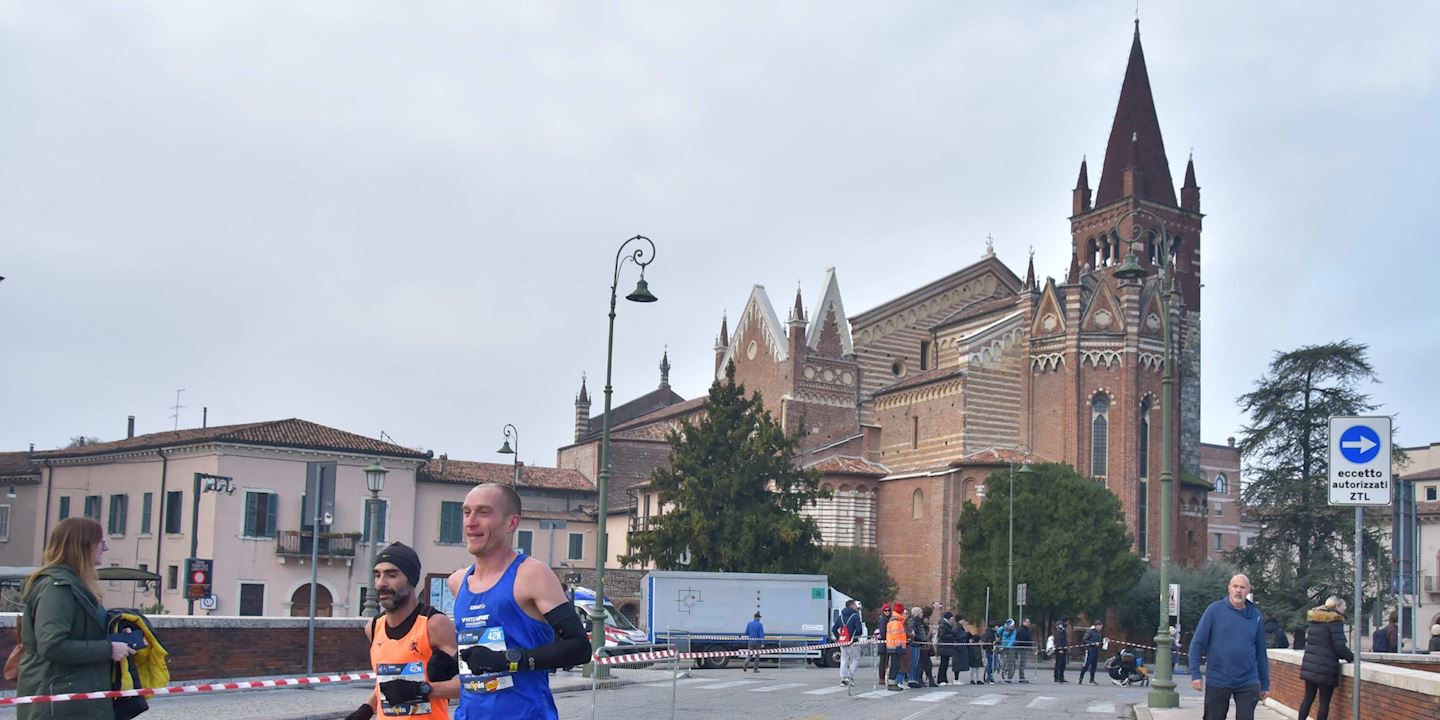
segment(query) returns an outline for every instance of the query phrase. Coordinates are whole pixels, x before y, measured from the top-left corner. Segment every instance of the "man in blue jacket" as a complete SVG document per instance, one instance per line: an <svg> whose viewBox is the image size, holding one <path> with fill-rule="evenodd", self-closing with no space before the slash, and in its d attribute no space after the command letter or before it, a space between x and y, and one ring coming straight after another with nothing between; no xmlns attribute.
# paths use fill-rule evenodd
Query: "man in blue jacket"
<svg viewBox="0 0 1440 720"><path fill-rule="evenodd" d="M1253 720L1256 704L1269 696L1270 678L1262 612L1247 598L1252 587L1247 576L1239 573L1229 581L1227 596L1207 607L1198 624L1190 644L1189 659L1193 688L1204 691L1204 720L1225 720L1232 697L1235 703L1238 720ZM1202 684L1201 657L1206 657L1206 677Z"/></svg>
<svg viewBox="0 0 1440 720"><path fill-rule="evenodd" d="M742 668L742 672L746 671L753 665L756 674L759 670L759 655L755 653L762 649L765 633L761 619L761 613L757 611L754 615L752 621L748 623L746 629L747 643L748 649L753 652L748 654Z"/></svg>
<svg viewBox="0 0 1440 720"><path fill-rule="evenodd" d="M832 634L837 642L845 643L840 648L840 682L842 686L854 686L854 673L859 666L861 647L857 642L863 639L864 626L858 610L858 603L853 599L847 601L844 608L840 612L836 622L832 628Z"/></svg>

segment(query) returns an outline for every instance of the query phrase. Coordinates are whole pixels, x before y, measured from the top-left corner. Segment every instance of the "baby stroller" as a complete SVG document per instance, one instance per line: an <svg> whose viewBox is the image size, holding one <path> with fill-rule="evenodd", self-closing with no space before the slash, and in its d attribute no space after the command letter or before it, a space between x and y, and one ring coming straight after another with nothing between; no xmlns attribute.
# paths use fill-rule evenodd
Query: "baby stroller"
<svg viewBox="0 0 1440 720"><path fill-rule="evenodd" d="M1111 658L1107 665L1107 671L1111 678L1113 684L1127 687L1133 685L1148 686L1149 681L1148 672L1143 664L1143 659L1137 654L1127 648Z"/></svg>

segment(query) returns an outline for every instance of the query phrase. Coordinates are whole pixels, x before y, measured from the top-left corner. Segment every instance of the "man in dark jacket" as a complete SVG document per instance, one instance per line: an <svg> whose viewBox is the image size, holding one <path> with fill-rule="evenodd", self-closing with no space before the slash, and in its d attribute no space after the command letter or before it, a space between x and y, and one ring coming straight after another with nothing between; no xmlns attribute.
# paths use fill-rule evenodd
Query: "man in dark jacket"
<svg viewBox="0 0 1440 720"><path fill-rule="evenodd" d="M1084 676L1087 670L1090 672L1090 684L1095 685L1099 684L1095 681L1095 674L1098 667L1098 660L1103 640L1102 630L1104 622L1096 620L1085 633L1081 641L1085 651L1084 662L1077 678L1077 683L1084 683Z"/></svg>
<svg viewBox="0 0 1440 720"><path fill-rule="evenodd" d="M1053 682L1060 683L1067 683L1064 674L1067 662L1067 650L1068 642L1067 627L1068 617L1062 617L1061 621L1057 622L1051 637L1051 642L1054 648L1053 655L1055 663L1053 673Z"/></svg>
<svg viewBox="0 0 1440 720"><path fill-rule="evenodd" d="M1345 643L1344 622L1345 602L1337 596L1330 596L1325 605L1311 609L1307 615L1308 625L1307 636L1300 674L1305 686L1303 699L1298 711L1299 718L1307 718L1312 704L1318 694L1320 701L1317 718L1324 720L1328 717L1332 696L1341 674L1339 660L1354 662L1354 655Z"/></svg>
<svg viewBox="0 0 1440 720"><path fill-rule="evenodd" d="M879 650L877 657L878 679L877 684L881 686L886 684L890 656L886 651L886 639L887 625L891 617L891 603L884 603L881 607L880 618L875 632Z"/></svg>
<svg viewBox="0 0 1440 720"><path fill-rule="evenodd" d="M1194 689L1204 691L1204 716L1209 720L1225 720L1232 697L1235 703L1238 720L1253 720L1255 706L1269 695L1270 681L1268 658L1266 650L1263 615L1248 597L1251 587L1248 576L1240 574L1233 577L1228 584L1226 597L1211 604L1202 615L1190 643L1188 664ZM1202 657L1205 661L1204 682L1201 671Z"/></svg>
<svg viewBox="0 0 1440 720"><path fill-rule="evenodd" d="M840 648L840 681L842 686L853 686L855 673L859 665L861 647L858 643L863 637L863 625L857 606L857 602L853 599L847 601L831 631L838 642L849 642Z"/></svg>
<svg viewBox="0 0 1440 720"><path fill-rule="evenodd" d="M1267 641L1267 648L1276 649L1285 649L1289 647L1289 642L1277 619L1272 617L1266 619L1265 625L1265 629Z"/></svg>
<svg viewBox="0 0 1440 720"><path fill-rule="evenodd" d="M1035 646L1031 633L1031 626L1029 618L1023 618L1018 630L1016 640L1016 649L1020 684L1030 682L1026 677L1026 671L1030 658L1035 652Z"/></svg>
<svg viewBox="0 0 1440 720"><path fill-rule="evenodd" d="M910 685L913 689L926 686L937 687L929 655L932 646L928 618L931 613L930 607L912 608L913 612L907 623L907 627L911 641L910 649L913 672Z"/></svg>

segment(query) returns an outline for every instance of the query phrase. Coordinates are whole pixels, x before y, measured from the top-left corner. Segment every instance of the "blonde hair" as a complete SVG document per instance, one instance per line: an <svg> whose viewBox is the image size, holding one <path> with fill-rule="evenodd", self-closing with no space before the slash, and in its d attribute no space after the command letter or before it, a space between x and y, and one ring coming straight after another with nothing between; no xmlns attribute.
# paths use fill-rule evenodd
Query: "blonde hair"
<svg viewBox="0 0 1440 720"><path fill-rule="evenodd" d="M83 517L71 517L60 521L51 531L43 555L44 564L26 580L22 593L27 596L37 579L49 569L60 566L68 567L77 574L81 582L97 600L102 598L97 570L94 564L94 550L103 541L103 529L100 523L92 519Z"/></svg>

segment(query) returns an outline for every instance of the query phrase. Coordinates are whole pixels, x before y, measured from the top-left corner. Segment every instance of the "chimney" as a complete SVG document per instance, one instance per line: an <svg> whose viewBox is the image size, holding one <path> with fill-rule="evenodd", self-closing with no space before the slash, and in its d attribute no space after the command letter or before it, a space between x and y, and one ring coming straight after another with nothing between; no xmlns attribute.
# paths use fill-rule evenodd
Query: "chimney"
<svg viewBox="0 0 1440 720"><path fill-rule="evenodd" d="M439 457L439 473L443 476L446 470L447 463L448 459L448 454L442 453Z"/></svg>
<svg viewBox="0 0 1440 720"><path fill-rule="evenodd" d="M127 439L133 438L135 434L135 416L129 415L127 421L127 433L126 435Z"/></svg>
<svg viewBox="0 0 1440 720"><path fill-rule="evenodd" d="M1234 447L1236 441L1234 436L1227 437L1227 442L1230 447Z"/></svg>
<svg viewBox="0 0 1440 720"><path fill-rule="evenodd" d="M208 406L204 406L206 407L202 407L202 429L208 428Z"/></svg>

